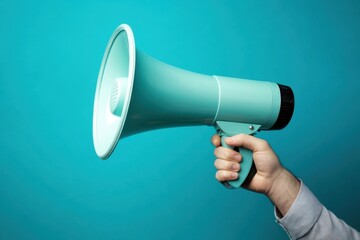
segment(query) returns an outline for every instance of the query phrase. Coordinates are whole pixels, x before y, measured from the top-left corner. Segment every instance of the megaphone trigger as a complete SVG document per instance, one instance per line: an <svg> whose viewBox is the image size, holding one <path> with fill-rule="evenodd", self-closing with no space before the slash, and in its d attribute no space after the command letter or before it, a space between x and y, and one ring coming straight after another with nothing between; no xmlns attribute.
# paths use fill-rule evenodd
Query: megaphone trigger
<svg viewBox="0 0 360 240"><path fill-rule="evenodd" d="M233 149L239 151L242 156L241 168L238 179L230 181L222 182L224 186L231 189L238 188L247 184L252 180L256 173L256 168L252 156L252 151L248 149L240 147L241 148L235 148L226 144L225 139L228 137L236 135L241 133L253 135L258 131L261 125L252 124L248 124L233 122L217 121L215 127L221 139L221 145L225 147Z"/></svg>

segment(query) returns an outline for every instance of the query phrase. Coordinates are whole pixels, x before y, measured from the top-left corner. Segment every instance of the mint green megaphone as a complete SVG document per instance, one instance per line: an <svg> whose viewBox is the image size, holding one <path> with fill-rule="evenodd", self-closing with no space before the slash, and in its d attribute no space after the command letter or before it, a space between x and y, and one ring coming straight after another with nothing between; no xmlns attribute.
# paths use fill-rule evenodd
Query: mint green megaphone
<svg viewBox="0 0 360 240"><path fill-rule="evenodd" d="M260 130L280 129L286 126L292 117L294 106L294 95L289 87L270 82L248 80L216 76L210 76L194 73L171 66L154 59L136 50L134 38L131 28L125 24L121 24L113 33L108 43L102 62L98 78L95 97L93 120L93 139L96 152L99 157L103 159L108 158L116 146L119 139L141 132L162 128L185 126L204 125L215 126L222 139L222 143L225 147L224 137L241 133L252 134ZM225 186L237 188L251 179L256 172L252 158L252 152L246 149L240 149L243 159L238 180L226 182Z"/></svg>

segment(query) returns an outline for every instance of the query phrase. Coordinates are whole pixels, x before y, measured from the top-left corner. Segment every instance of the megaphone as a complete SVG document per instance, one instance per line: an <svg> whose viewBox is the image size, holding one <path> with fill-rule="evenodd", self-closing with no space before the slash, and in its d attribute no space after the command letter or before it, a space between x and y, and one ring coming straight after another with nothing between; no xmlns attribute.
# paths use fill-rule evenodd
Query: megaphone
<svg viewBox="0 0 360 240"><path fill-rule="evenodd" d="M151 130L170 127L203 125L214 126L222 138L222 145L226 146L224 141L225 137L241 133L254 134L260 130L282 129L288 124L292 116L294 108L294 96L291 88L277 83L216 76L210 76L187 71L161 62L137 50L132 30L128 25L122 24L115 29L107 45L100 69L97 82L94 105L93 122L93 140L96 153L100 158L105 159L111 155L119 140L131 135ZM241 163L241 171L237 180L226 182L225 186L237 188L251 180L256 172L252 157L252 152L247 149L240 149L243 159Z"/></svg>

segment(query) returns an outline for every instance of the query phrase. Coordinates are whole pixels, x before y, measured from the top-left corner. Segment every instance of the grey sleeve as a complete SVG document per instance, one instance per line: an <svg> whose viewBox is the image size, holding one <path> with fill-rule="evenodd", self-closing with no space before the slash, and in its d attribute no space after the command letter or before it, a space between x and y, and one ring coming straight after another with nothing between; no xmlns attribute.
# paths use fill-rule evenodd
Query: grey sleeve
<svg viewBox="0 0 360 240"><path fill-rule="evenodd" d="M328 240L349 239L353 239L360 240L360 234L357 230L352 228L343 221L335 216L332 212L328 210L323 206L309 189L301 182L301 187L298 196L287 213L283 218L279 217L275 208L275 215L276 221L287 233L291 239L324 239Z"/></svg>

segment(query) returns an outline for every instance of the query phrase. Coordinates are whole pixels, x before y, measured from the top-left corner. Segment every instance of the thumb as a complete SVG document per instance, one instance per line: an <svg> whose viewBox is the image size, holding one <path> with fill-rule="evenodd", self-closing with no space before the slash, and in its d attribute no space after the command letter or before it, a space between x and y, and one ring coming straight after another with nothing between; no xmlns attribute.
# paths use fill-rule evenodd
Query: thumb
<svg viewBox="0 0 360 240"><path fill-rule="evenodd" d="M264 150L269 147L266 141L255 137L250 135L244 134L239 134L234 136L226 138L225 141L229 146L238 147L243 147L253 151L259 151Z"/></svg>

